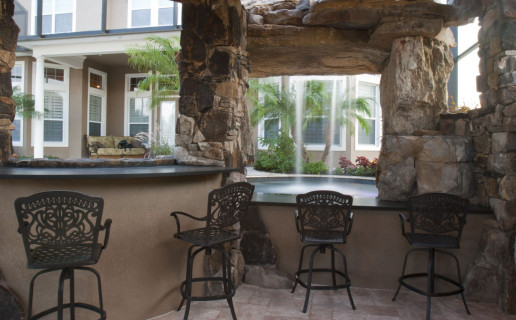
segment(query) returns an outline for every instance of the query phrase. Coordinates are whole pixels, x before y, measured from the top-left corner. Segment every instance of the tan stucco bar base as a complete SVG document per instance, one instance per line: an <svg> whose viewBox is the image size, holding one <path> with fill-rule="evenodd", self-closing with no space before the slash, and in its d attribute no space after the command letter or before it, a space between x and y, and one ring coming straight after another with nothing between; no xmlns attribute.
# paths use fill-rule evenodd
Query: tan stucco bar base
<svg viewBox="0 0 516 320"><path fill-rule="evenodd" d="M105 201L104 220L110 218L113 222L108 248L103 253L99 263L95 266L102 278L104 301L109 320L139 320L148 319L175 309L180 301L179 284L185 277L187 245L174 239L175 226L169 215L171 211L179 210L202 216L206 214L207 195L210 190L221 186L224 175L233 170L219 168L206 171L202 174L164 173L147 176L142 175L128 176L108 167L104 177L88 175L80 176L78 171L73 171L77 175L59 176L20 176L10 176L4 171L10 168L0 168L3 172L0 181L2 208L0 215L0 269L12 289L26 306L30 279L37 271L26 269L26 260L21 237L17 232L17 223L13 205L15 198L46 190L74 190L103 197ZM395 289L405 252L409 247L401 236L397 208L377 208L363 205L354 210L356 214L353 229L347 245L342 248L346 254L352 287L381 288ZM268 227L277 253L277 268L292 275L296 268L301 244L295 229L293 204L273 205L260 202L255 196L254 204ZM456 251L464 271L477 254L483 222L493 217L489 214L470 214L463 236L461 249ZM57 273L40 278L36 284L36 311L57 302ZM89 276L78 275L76 293L77 299L95 303L95 281ZM425 271L424 255L419 266ZM202 271L200 263L195 270L199 275ZM448 274L454 271L451 267L443 271ZM192 228L193 224L185 224L184 228Z"/></svg>

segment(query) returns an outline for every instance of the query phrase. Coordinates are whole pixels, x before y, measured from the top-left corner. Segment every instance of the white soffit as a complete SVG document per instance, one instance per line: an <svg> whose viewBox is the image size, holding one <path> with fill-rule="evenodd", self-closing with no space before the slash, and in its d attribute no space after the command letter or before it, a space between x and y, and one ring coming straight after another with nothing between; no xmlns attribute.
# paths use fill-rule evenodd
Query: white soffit
<svg viewBox="0 0 516 320"><path fill-rule="evenodd" d="M61 39L50 39L27 41L20 42L19 45L32 50L32 57L44 56L45 58L58 57L73 57L77 56L78 60L81 56L106 54L125 53L127 49L136 45L143 45L148 37L156 34L143 33L141 34L114 35L82 37ZM180 37L180 31L158 33L161 37Z"/></svg>

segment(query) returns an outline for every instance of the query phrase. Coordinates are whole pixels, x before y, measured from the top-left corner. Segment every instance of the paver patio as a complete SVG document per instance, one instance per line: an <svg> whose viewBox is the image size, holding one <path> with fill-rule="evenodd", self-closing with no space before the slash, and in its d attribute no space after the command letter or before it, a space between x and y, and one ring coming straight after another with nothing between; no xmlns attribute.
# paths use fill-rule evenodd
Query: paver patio
<svg viewBox="0 0 516 320"><path fill-rule="evenodd" d="M306 291L300 287L292 295L288 289L267 289L246 284L242 284L237 290L234 300L236 314L239 320L302 320L306 319L329 320L354 319L374 320L379 319L389 320L400 319L425 319L426 298L418 294L406 291L402 291L395 302L391 302L394 290L351 288L355 304L357 309L353 311L350 306L346 290L332 291L312 291L308 310L306 314L301 313ZM432 319L447 320L455 320L459 319L476 320L484 319L495 320L516 319L516 315L511 316L503 313L496 304L468 302L471 313L470 317L466 314L462 301L453 297L432 298ZM204 320L220 320L231 319L230 311L225 299L220 301L200 302L192 302L189 319ZM183 319L184 308L178 312L174 310L168 313L148 320L175 320Z"/></svg>

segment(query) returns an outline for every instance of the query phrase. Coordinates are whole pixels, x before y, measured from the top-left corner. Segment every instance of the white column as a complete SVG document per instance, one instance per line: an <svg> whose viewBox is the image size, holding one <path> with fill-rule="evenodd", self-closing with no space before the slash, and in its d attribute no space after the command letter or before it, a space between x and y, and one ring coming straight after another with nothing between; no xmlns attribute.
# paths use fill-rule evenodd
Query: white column
<svg viewBox="0 0 516 320"><path fill-rule="evenodd" d="M44 113L44 57L41 56L36 58L35 89L34 87L35 97L35 111L43 115ZM34 149L34 158L44 158L44 149L43 145L44 141L44 122L43 117L35 117L33 120L33 124L32 133Z"/></svg>

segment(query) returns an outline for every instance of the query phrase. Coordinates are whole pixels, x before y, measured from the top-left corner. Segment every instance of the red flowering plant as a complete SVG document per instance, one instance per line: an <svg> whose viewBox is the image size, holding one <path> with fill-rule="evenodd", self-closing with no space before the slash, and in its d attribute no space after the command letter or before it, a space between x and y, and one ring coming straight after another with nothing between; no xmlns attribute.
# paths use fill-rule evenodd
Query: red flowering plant
<svg viewBox="0 0 516 320"><path fill-rule="evenodd" d="M339 158L339 164L343 171L345 175L364 176L376 176L376 170L378 159L376 158L371 162L367 157L361 156L357 157L354 164L344 156Z"/></svg>

